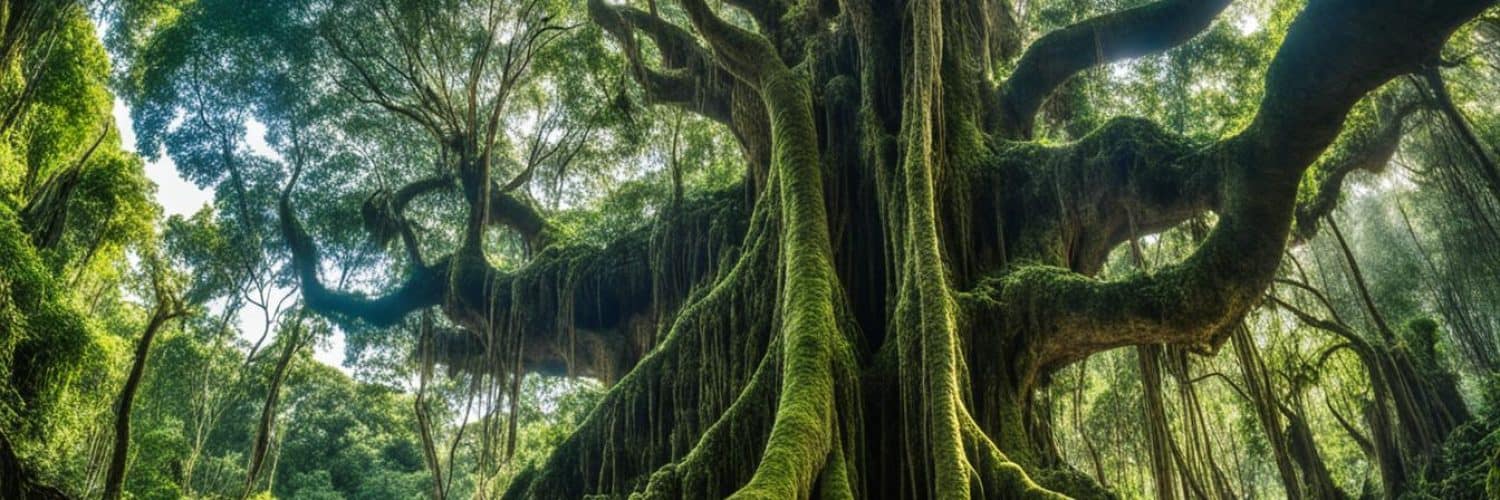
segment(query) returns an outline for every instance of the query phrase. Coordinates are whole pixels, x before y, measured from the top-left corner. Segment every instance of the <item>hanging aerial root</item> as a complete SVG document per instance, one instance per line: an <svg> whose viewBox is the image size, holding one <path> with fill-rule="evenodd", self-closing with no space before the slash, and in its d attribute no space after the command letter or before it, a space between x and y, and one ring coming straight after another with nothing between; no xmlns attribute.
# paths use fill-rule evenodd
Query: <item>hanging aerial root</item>
<svg viewBox="0 0 1500 500"><path fill-rule="evenodd" d="M772 216L780 201L767 195L754 208L745 241L732 266L719 272L710 285L692 293L664 329L661 342L613 387L568 440L561 444L543 467L520 477L510 486L506 498L576 498L591 494L618 495L640 490L649 498L682 496L678 472L698 468L689 487L703 494L685 494L689 497L723 497L748 479L750 473L743 464L753 463L770 425L755 426L752 418L727 434L728 450L746 450L749 456L706 463L699 467L680 463L709 426L717 421L737 399L753 399L746 407L771 408L775 394L750 387L758 367L766 360L777 315L774 299L763 292L775 284L778 232Z"/></svg>
<svg viewBox="0 0 1500 500"><path fill-rule="evenodd" d="M938 0L927 0L911 3L911 50L913 63L904 86L901 132L904 151L894 188L902 202L887 209L897 218L887 233L897 236L900 247L897 262L901 269L894 324L898 350L903 454L922 463L909 463L911 486L925 488L920 495L946 499L969 498L973 492L974 469L964 451L959 415L963 410L958 378L960 364L956 314L938 228L936 184L948 162L949 147L963 141L959 132L952 136L944 135L941 69L944 34L942 5Z"/></svg>
<svg viewBox="0 0 1500 500"><path fill-rule="evenodd" d="M780 342L773 341L751 379L730 407L706 431L690 453L679 462L665 465L653 473L645 491L632 495L632 499L710 498L725 495L716 489L713 476L723 468L734 468L728 462L753 463L755 456L743 456L755 447L742 445L746 434L763 435L763 431L745 432L756 423L768 421L774 409L770 403L774 402L775 375L770 368L780 360L775 352Z"/></svg>
<svg viewBox="0 0 1500 500"><path fill-rule="evenodd" d="M975 498L1013 499L1066 499L1066 496L1045 489L1032 480L1022 467L1007 458L994 443L979 427L970 415L964 410L961 427L965 446L979 480L975 489Z"/></svg>
<svg viewBox="0 0 1500 500"><path fill-rule="evenodd" d="M778 409L776 404L782 348L781 339L772 341L754 374L732 404L703 434L691 451L680 461L665 465L653 473L645 489L631 496L636 499L677 498L719 498L729 494L724 490L725 484L738 484L733 478L748 476L754 472L760 449L766 441L767 429ZM851 438L853 431L845 430L851 420L847 419L834 428L836 445L832 447L816 484L821 498L855 498L856 471L847 456L857 452L857 443ZM857 402L843 398L852 388L855 379L840 377L838 386L839 414L858 414L847 410ZM842 350L837 358L846 360L839 365L852 367L853 350ZM837 373L853 375L853 370L839 369Z"/></svg>

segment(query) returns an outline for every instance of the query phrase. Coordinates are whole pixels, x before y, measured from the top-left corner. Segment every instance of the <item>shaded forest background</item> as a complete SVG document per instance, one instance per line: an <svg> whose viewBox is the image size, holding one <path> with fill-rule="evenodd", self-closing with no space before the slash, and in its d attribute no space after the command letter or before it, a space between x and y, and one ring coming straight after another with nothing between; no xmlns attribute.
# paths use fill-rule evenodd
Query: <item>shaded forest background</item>
<svg viewBox="0 0 1500 500"><path fill-rule="evenodd" d="M412 261L461 247L462 194L453 191L413 201L401 193L444 161L442 149L422 140L421 120L400 120L368 82L402 75L364 72L374 54L401 53L407 41L380 26L445 17L402 18L401 2L174 0L3 0L0 72L0 375L0 498L498 498L522 471L541 466L623 374L612 364L548 358L522 377L496 377L484 360L454 356L458 324L431 311L376 323L312 311L280 213L294 186L303 223L319 240L323 281L371 295L413 272ZM1324 159L1362 162L1356 169L1314 170L1303 179L1296 230L1275 283L1218 353L1158 345L1112 349L1046 373L1034 396L1046 428L1036 431L1067 465L1123 498L1284 498L1288 474L1313 498L1380 497L1399 472L1403 498L1500 498L1500 105L1500 11L1492 9L1462 27L1425 71L1396 79L1360 103L1346 127L1349 142L1374 148L1331 149ZM596 250L633 238L656 238L668 215L684 204L735 213L753 179L734 136L719 123L664 105L642 88L628 52L579 1L506 2L559 27L537 34L522 71L493 67L507 96L492 126L496 176L528 211L546 215L546 232L510 231L483 242L492 266L519 270L542 238ZM1173 50L1081 72L1044 103L1034 136L1045 145L1069 144L1119 116L1144 116L1187 138L1218 139L1242 129L1254 114L1267 64L1302 1L1236 0L1202 33ZM1169 229L1134 236L1110 253L1098 275L1111 278L1158 269L1187 256L1217 220L1207 214ZM1079 21L1147 1L1016 1L1013 15L1026 42ZM145 165L166 158L214 199L195 214L165 216ZM482 16L484 2L434 2L424 16ZM124 144L113 110L117 99L130 109L136 144ZM341 367L321 363L312 354L337 339L346 347ZM648 4L667 19L687 17L677 6ZM264 147L251 147L250 128L265 128ZM382 211L400 199L397 221ZM518 34L495 23L488 33Z"/></svg>

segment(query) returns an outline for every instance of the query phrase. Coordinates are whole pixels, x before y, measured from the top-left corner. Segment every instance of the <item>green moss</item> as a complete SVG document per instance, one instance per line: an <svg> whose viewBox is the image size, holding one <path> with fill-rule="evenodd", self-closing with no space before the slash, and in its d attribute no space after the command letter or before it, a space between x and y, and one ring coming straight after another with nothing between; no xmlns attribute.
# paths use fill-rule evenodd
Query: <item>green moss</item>
<svg viewBox="0 0 1500 500"><path fill-rule="evenodd" d="M71 386L78 379L88 362L101 358L103 349L89 323L60 294L54 278L31 246L29 237L22 231L14 214L8 207L0 204L0 373L6 377L6 384L0 384L0 430L10 436L22 455L32 452L28 444L46 443L51 430L67 419L67 415L53 413L67 410L64 406Z"/></svg>
<svg viewBox="0 0 1500 500"><path fill-rule="evenodd" d="M751 213L748 232L742 233L721 227L709 231L726 237L722 257L730 264L711 274L708 286L696 286L675 312L665 314L655 348L615 385L574 434L552 456L531 482L511 488L512 497L573 498L592 493L619 496L634 490L645 497L725 497L748 480L765 444L775 403L777 376L761 368L768 363L773 367L780 356L770 356L775 314L775 296L764 291L775 286L778 248L773 217L780 212L778 196L766 196ZM702 234L691 230L672 239L703 238ZM738 234L747 234L738 252L728 241L740 239ZM602 272L595 264L586 275ZM581 302L574 307L589 308Z"/></svg>
<svg viewBox="0 0 1500 500"><path fill-rule="evenodd" d="M777 180L782 204L781 266L784 281L780 294L782 318L779 330L783 338L783 381L770 436L754 476L733 498L806 498L835 443L833 433L835 408L833 365L834 345L842 340L835 314L837 280L833 267L823 189L808 83L802 76L783 69L764 78L762 93L766 100L773 136L772 177Z"/></svg>

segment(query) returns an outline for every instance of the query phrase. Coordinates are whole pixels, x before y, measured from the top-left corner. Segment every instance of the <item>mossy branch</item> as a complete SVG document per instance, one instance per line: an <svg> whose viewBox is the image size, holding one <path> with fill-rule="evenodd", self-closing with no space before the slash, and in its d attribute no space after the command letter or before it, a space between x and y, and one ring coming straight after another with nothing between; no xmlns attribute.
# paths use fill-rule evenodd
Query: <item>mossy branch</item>
<svg viewBox="0 0 1500 500"><path fill-rule="evenodd" d="M601 0L589 0L588 7L589 17L620 44L630 65L632 78L640 85L648 97L656 102L669 103L726 125L733 126L731 103L732 77L716 66L710 53L698 43L690 32L666 21L658 16L629 6L612 6ZM635 30L644 33L652 39L660 56L661 69L652 68L645 61L635 36Z"/></svg>
<svg viewBox="0 0 1500 500"><path fill-rule="evenodd" d="M1349 174L1356 172L1380 173L1395 154L1402 140L1405 120L1424 107L1419 100L1408 100L1394 104L1382 106L1377 116L1362 119L1350 124L1328 151L1311 169L1304 181L1303 193L1295 212L1295 238L1308 239L1316 233L1319 219L1329 215L1338 204L1344 181Z"/></svg>
<svg viewBox="0 0 1500 500"><path fill-rule="evenodd" d="M1398 75L1414 71L1437 54L1446 39L1460 24L1490 5L1483 0L1454 0L1417 5L1396 0L1378 2L1329 0L1310 4L1293 23L1267 74L1266 92L1253 123L1237 135L1182 160L1222 166L1220 220L1203 244L1187 259L1152 275L1139 274L1105 282L1054 267L1025 264L990 282L1010 316L1033 330L1040 365L1059 365L1111 347L1163 342L1201 347L1217 347L1240 317L1256 303L1274 276L1289 235L1298 186L1303 173L1336 138L1349 111L1361 97Z"/></svg>
<svg viewBox="0 0 1500 500"><path fill-rule="evenodd" d="M1219 207L1223 165L1196 157L1203 144L1164 130L1152 121L1136 118L1115 118L1078 141L1053 148L1009 143L1000 145L992 167L981 169L975 189L1000 192L976 192L976 201L996 196L1003 202L1027 210L1026 218L1072 231L1071 244L1053 262L1088 276L1099 271L1110 251L1130 238L1165 230ZM1016 245L1035 245L1041 242L1011 241ZM1032 249L1019 247L1014 253L1026 254Z"/></svg>
<svg viewBox="0 0 1500 500"><path fill-rule="evenodd" d="M1000 133L1006 137L1027 139L1031 136L1034 118L1044 100L1073 75L1086 69L1166 50L1184 43L1203 30L1230 4L1231 0L1162 0L1141 6L1089 19L1050 33L1033 43L1022 55L1015 70L1000 88L1001 116Z"/></svg>
<svg viewBox="0 0 1500 500"><path fill-rule="evenodd" d="M779 78L775 73L786 71L786 66L779 57L771 42L763 36L728 23L714 13L704 0L679 0L695 29L707 42L724 69L743 81L757 87L763 87L767 84L762 80L771 77Z"/></svg>
<svg viewBox="0 0 1500 500"><path fill-rule="evenodd" d="M315 243L298 220L290 202L290 191L297 178L295 174L280 198L278 206L281 230L290 250L293 268L299 279L305 304L310 309L341 320L359 320L375 326L391 326L401 321L408 314L420 309L437 305L441 302L448 262L446 258L427 266L414 266L402 283L383 295L373 297L331 289L324 284L318 275L321 259Z"/></svg>

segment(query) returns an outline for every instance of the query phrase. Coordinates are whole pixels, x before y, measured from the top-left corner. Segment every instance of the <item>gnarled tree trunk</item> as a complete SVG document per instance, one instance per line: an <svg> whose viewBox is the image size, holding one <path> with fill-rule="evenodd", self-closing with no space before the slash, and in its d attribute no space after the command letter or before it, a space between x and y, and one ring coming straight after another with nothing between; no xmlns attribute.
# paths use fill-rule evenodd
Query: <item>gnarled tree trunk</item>
<svg viewBox="0 0 1500 500"><path fill-rule="evenodd" d="M1034 391L1044 375L1095 353L1120 346L1160 344L1215 350L1270 284L1289 236L1303 174L1334 141L1350 108L1366 93L1432 59L1452 30L1490 4L1486 1L1314 0L1298 15L1270 67L1258 115L1243 131L1219 142L1200 143L1139 119L1119 118L1075 142L1049 147L1030 141L1040 104L1075 73L1110 62L1169 49L1208 27L1228 0L1165 0L1095 18L1047 35L1024 48L1005 0L848 0L821 2L729 0L754 20L754 31L726 21L702 0L680 0L690 22L680 27L648 11L594 0L589 12L630 57L634 79L656 100L720 121L740 139L750 166L744 185L754 203L733 195L691 197L667 213L662 235L644 229L601 249L551 239L545 219L492 186L485 168L460 160L456 177L470 207L463 248L451 256L416 262L407 282L385 296L369 297L329 290L318 283L316 249L283 196L281 215L311 309L336 317L389 325L420 309L437 306L466 330L437 341L440 360L502 373L513 366L483 366L497 348L529 370L594 376L617 381L598 407L546 463L513 483L506 497L573 498L595 494L698 498L978 498L1107 496L1091 479L1067 468L1041 435ZM1111 249L1132 236L1162 231L1211 210L1219 222L1191 257L1152 273L1105 281L1093 278ZM515 229L538 249L531 264L513 273L489 268L477 243L492 223ZM1353 160L1319 166L1335 173L1369 166ZM661 59L646 61L639 34L650 39ZM1325 175L1334 194L1343 175ZM683 266L667 273L655 262Z"/></svg>

